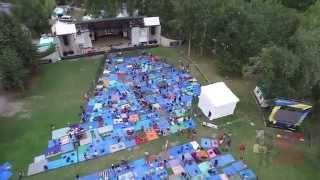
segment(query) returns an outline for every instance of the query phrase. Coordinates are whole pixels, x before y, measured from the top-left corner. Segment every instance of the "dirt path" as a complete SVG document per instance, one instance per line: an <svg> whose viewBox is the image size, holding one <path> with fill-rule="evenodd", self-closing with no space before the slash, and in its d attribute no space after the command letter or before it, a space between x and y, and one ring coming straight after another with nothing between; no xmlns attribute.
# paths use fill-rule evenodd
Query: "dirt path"
<svg viewBox="0 0 320 180"><path fill-rule="evenodd" d="M276 139L275 141L275 145L279 148L280 152L282 155L281 157L273 159L273 163L283 165L293 165L302 164L304 161L304 155L303 153L299 151L294 147L296 145L293 143L291 143L285 140L280 139Z"/></svg>
<svg viewBox="0 0 320 180"><path fill-rule="evenodd" d="M21 112L27 112L25 108L25 102L22 100L17 100L14 95L10 94L2 93L0 95L0 116L5 117L12 117L16 115Z"/></svg>

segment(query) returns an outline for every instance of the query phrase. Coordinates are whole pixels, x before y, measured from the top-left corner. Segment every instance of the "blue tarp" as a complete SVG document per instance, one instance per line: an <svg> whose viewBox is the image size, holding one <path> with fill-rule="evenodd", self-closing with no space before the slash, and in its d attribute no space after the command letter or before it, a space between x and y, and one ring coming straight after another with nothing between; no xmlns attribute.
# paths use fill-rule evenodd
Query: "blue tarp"
<svg viewBox="0 0 320 180"><path fill-rule="evenodd" d="M242 162L244 161L239 161L232 163L230 166L223 168L223 172L228 175L230 176L234 175L238 173L242 170L246 168L246 165Z"/></svg>
<svg viewBox="0 0 320 180"><path fill-rule="evenodd" d="M227 154L223 155L217 156L211 160L211 163L214 163L215 160L218 160L218 165L216 166L220 167L224 167L224 166L229 164L235 161L234 157L230 154Z"/></svg>
<svg viewBox="0 0 320 180"><path fill-rule="evenodd" d="M0 180L9 180L12 175L13 175L11 171L12 165L8 162L5 163L0 166Z"/></svg>
<svg viewBox="0 0 320 180"><path fill-rule="evenodd" d="M257 178L254 172L250 169L246 169L239 172L239 173L242 179L247 180L256 180Z"/></svg>
<svg viewBox="0 0 320 180"><path fill-rule="evenodd" d="M82 116L82 121L77 127L85 131L87 136L90 136L86 150L79 146L79 149L73 149L73 143L75 143L76 136L73 134L69 144L61 146L54 141L50 140L48 144L48 150L57 151L63 155L68 155L67 152L74 151L78 154L79 160L70 158L74 162L85 161L84 156L86 154L88 160L95 156L100 156L112 153L123 148L116 147L111 149L110 146L117 144L123 144L125 148L131 148L137 145L135 139L138 132L143 129L146 131L151 128L155 129L158 135L165 134L159 132L167 132L167 128L173 133L186 128L191 129L197 128L194 120L185 117L192 102L193 97L199 96L201 87L200 84L191 79L191 75L184 71L175 69L172 65L165 64L158 61L153 61L151 57L146 56L126 57L116 57L112 54L106 62L104 73L101 77L98 83L102 88L96 91L95 95L88 99L88 103L84 108ZM60 158L49 162L48 169L53 169L71 164ZM99 134L97 129L108 125L113 130L105 134ZM133 115L137 115L140 118L133 120L128 118ZM176 118L182 118L184 122L176 122ZM190 152L191 148L187 151L187 147L183 152L185 153ZM128 131L128 128L133 128L134 132Z"/></svg>

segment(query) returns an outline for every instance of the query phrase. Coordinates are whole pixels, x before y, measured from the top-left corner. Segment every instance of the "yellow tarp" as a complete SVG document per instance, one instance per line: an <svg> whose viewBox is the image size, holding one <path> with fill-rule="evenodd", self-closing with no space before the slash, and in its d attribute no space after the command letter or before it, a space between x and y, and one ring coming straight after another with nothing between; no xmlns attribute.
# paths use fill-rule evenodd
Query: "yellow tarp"
<svg viewBox="0 0 320 180"><path fill-rule="evenodd" d="M282 107L280 106L275 106L272 111L269 117L269 121L274 123L275 124L276 123L275 116L276 112Z"/></svg>

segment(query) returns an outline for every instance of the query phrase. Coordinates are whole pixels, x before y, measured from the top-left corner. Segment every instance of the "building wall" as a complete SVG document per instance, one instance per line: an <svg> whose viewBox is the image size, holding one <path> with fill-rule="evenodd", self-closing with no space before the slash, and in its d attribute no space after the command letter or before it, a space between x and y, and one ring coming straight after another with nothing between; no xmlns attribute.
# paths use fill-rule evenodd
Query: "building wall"
<svg viewBox="0 0 320 180"><path fill-rule="evenodd" d="M160 41L161 46L166 47L174 47L179 46L183 43L182 42L181 40L176 40L167 38L163 36L161 36Z"/></svg>
<svg viewBox="0 0 320 180"><path fill-rule="evenodd" d="M63 38L63 36L57 36L58 41L59 53L62 58L64 56L64 52L68 52L73 51L73 54L69 54L72 55L80 54L81 52L79 46L76 42L76 35L74 34L69 34L71 35L66 35L68 41L68 45L65 44Z"/></svg>
<svg viewBox="0 0 320 180"><path fill-rule="evenodd" d="M152 41L156 41L156 44L160 44L161 34L161 26L151 26L153 27L149 27L149 36L148 40L149 42ZM152 34L152 28L155 28L155 34Z"/></svg>
<svg viewBox="0 0 320 180"><path fill-rule="evenodd" d="M140 28L138 27L135 27L131 28L131 44L134 45L139 45L139 40Z"/></svg>
<svg viewBox="0 0 320 180"><path fill-rule="evenodd" d="M158 42L156 44L160 44L161 32L161 26L155 26L155 34L152 34L151 31L152 27L142 27L144 28L139 27L135 27L131 28L131 44L134 45L139 45L142 43L150 44L149 43L150 41L154 41ZM156 43L152 43L154 44Z"/></svg>

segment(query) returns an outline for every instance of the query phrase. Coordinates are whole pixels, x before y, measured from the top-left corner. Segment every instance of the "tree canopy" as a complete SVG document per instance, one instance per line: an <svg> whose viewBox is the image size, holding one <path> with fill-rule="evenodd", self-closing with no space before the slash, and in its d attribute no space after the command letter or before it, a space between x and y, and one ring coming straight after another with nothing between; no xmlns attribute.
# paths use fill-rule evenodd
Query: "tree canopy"
<svg viewBox="0 0 320 180"><path fill-rule="evenodd" d="M20 24L11 17L3 13L0 13L0 69L0 75L2 84L4 88L9 89L13 89L17 88L19 89L23 89L25 82L31 74L35 72L38 68L36 48L32 45L30 36L25 30L21 24Z"/></svg>
<svg viewBox="0 0 320 180"><path fill-rule="evenodd" d="M20 23L24 24L35 36L48 32L49 28L49 19L55 6L55 1L53 0L13 0L14 8L13 7L13 12L14 16L18 19Z"/></svg>

